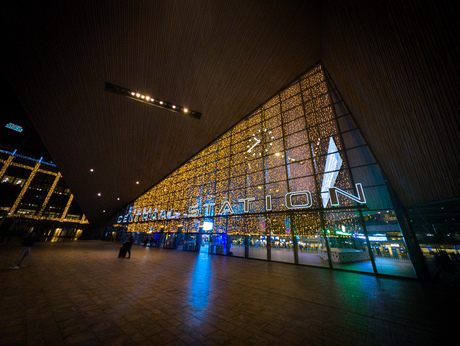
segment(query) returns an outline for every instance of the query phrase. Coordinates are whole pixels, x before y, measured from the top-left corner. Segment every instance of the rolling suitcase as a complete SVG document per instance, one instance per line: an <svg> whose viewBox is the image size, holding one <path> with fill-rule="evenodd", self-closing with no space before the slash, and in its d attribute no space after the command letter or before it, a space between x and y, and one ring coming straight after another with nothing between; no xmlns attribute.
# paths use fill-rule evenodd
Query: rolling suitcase
<svg viewBox="0 0 460 346"><path fill-rule="evenodd" d="M123 245L120 249L119 253L118 258L125 258L127 251L127 250Z"/></svg>

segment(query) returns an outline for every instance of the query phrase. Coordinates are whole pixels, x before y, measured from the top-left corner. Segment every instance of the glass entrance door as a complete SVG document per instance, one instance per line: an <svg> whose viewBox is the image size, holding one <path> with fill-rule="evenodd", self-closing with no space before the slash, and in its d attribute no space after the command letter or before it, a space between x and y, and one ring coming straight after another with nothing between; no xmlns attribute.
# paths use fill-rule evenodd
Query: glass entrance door
<svg viewBox="0 0 460 346"><path fill-rule="evenodd" d="M199 252L208 253L209 253L210 235L206 234L202 234L201 237L201 244L199 248Z"/></svg>

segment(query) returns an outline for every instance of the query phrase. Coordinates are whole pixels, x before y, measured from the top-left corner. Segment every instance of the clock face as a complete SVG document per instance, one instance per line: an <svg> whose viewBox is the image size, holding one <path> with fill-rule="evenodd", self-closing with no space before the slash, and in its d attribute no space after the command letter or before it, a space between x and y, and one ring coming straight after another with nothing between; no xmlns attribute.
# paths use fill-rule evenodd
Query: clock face
<svg viewBox="0 0 460 346"><path fill-rule="evenodd" d="M272 146L275 139L274 133L272 133L272 130L262 128L251 134L250 138L248 140L246 154L247 159L256 158L260 157L268 153L271 145Z"/></svg>

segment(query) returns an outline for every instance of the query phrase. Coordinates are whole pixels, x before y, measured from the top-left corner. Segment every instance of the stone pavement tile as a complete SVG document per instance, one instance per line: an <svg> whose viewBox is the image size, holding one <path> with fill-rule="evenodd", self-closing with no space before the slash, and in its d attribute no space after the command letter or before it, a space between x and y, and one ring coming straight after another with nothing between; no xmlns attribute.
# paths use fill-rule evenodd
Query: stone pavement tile
<svg viewBox="0 0 460 346"><path fill-rule="evenodd" d="M271 338L277 339L279 344L279 339L269 334L264 333L263 331L258 330L254 330L251 328L246 329L241 329L236 333L234 333L235 338L230 342L233 344L237 344L237 342L248 344L259 344L261 345L268 344Z"/></svg>
<svg viewBox="0 0 460 346"><path fill-rule="evenodd" d="M182 335L186 335L196 340L204 340L208 338L202 334L195 329L195 328L183 324L178 326L177 325L176 334L182 339L183 339Z"/></svg>
<svg viewBox="0 0 460 346"><path fill-rule="evenodd" d="M262 332L267 334L275 336L279 338L285 331L285 330L281 328L277 325L271 324L267 324L262 330Z"/></svg>
<svg viewBox="0 0 460 346"><path fill-rule="evenodd" d="M151 320L158 322L156 323L161 323L159 322L164 321L169 327L172 326L176 327L177 326L189 320L189 319L185 319L184 322L182 322L182 321L175 318L176 317L171 316L165 319L163 319L157 318L156 316ZM190 319L193 318L194 317L190 317Z"/></svg>
<svg viewBox="0 0 460 346"><path fill-rule="evenodd" d="M236 338L235 334L231 333L228 333L221 330L218 330L214 332L208 335L207 334L207 338L218 343L219 344L226 344L230 342L232 340Z"/></svg>
<svg viewBox="0 0 460 346"><path fill-rule="evenodd" d="M189 334L185 333L176 333L177 336L179 340L187 344L188 345L194 344L198 344L206 341L206 339L205 337L201 337L198 339Z"/></svg>
<svg viewBox="0 0 460 346"><path fill-rule="evenodd" d="M183 324L184 324L190 327L195 328L204 324L205 324L205 320L204 322L203 320L193 317L184 321Z"/></svg>
<svg viewBox="0 0 460 346"><path fill-rule="evenodd" d="M82 331L65 336L64 337L64 341L67 345L71 345L82 344L95 345L99 344L99 342L93 333L89 330L82 330Z"/></svg>
<svg viewBox="0 0 460 346"><path fill-rule="evenodd" d="M137 345L130 337L125 334L120 334L120 335L104 340L101 343L102 346L126 346Z"/></svg>
<svg viewBox="0 0 460 346"><path fill-rule="evenodd" d="M239 329L242 325L243 324L238 324L238 321L234 321L232 322L224 320L218 318L214 318L210 320L209 319L208 323L218 329L226 332L229 333Z"/></svg>
<svg viewBox="0 0 460 346"><path fill-rule="evenodd" d="M210 324L206 323L205 323L195 327L193 328L199 333L207 337L208 335L217 331L218 329L214 326Z"/></svg>
<svg viewBox="0 0 460 346"><path fill-rule="evenodd" d="M296 333L289 331L284 331L284 332L280 337L281 339L286 341L292 344L300 344L303 342L304 336L304 332L302 331L297 331L297 333Z"/></svg>
<svg viewBox="0 0 460 346"><path fill-rule="evenodd" d="M140 327L139 330L144 336L148 338L166 329L157 323L148 323L148 321L146 321L146 323L145 327Z"/></svg>
<svg viewBox="0 0 460 346"><path fill-rule="evenodd" d="M141 332L137 329L137 328L129 323L120 327L121 330L129 336L139 333Z"/></svg>
<svg viewBox="0 0 460 346"><path fill-rule="evenodd" d="M132 340L136 343L139 343L148 341L148 338L147 338L139 332L135 332L137 333L131 334L129 335Z"/></svg>
<svg viewBox="0 0 460 346"><path fill-rule="evenodd" d="M231 341L230 340L230 344L235 345L268 345L273 341L278 341L275 343L279 344L279 339L270 340L270 335L261 335L253 333L246 338L239 338L241 337L236 338Z"/></svg>
<svg viewBox="0 0 460 346"><path fill-rule="evenodd" d="M163 330L153 335L148 338L152 343L158 345L162 345L167 344L178 339L178 337L174 334L167 330Z"/></svg>
<svg viewBox="0 0 460 346"><path fill-rule="evenodd" d="M154 344L155 337L166 345L245 345L249 344L272 345L323 344L423 344L427 339L434 342L452 333L442 315L459 301L455 290L438 284L429 284L418 281L376 277L344 272L336 272L314 268L153 248L134 247L131 261L117 260L119 244L83 241L70 243L38 244L29 260L29 268L16 271L0 271L0 339L23 344L41 343L56 346L64 343L83 344L121 345ZM8 259L13 250L0 244L0 266L8 267L2 259Z"/></svg>
<svg viewBox="0 0 460 346"><path fill-rule="evenodd" d="M138 312L134 312L130 313L122 314L121 316L129 322L133 322L144 318L144 315Z"/></svg>
<svg viewBox="0 0 460 346"><path fill-rule="evenodd" d="M169 346L186 346L190 345L189 343L185 342L182 340L178 338L162 345Z"/></svg>
<svg viewBox="0 0 460 346"><path fill-rule="evenodd" d="M99 340L104 341L102 340L110 339L114 337L118 336L123 333L122 332L111 320L107 320L91 325L90 328L91 330L98 339Z"/></svg>
<svg viewBox="0 0 460 346"><path fill-rule="evenodd" d="M83 316L83 321L87 326L91 326L96 325L103 323L107 321L111 321L113 320L106 315L102 313L99 313L91 316Z"/></svg>

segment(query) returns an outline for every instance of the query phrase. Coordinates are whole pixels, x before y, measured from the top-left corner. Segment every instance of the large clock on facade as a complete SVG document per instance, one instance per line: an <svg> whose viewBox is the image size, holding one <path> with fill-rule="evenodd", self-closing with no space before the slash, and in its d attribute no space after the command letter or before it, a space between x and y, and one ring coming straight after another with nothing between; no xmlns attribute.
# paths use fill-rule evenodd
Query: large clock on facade
<svg viewBox="0 0 460 346"><path fill-rule="evenodd" d="M270 146L272 146L275 139L275 136L272 130L262 128L252 133L248 141L246 152L247 159L257 158L269 153L270 151Z"/></svg>

